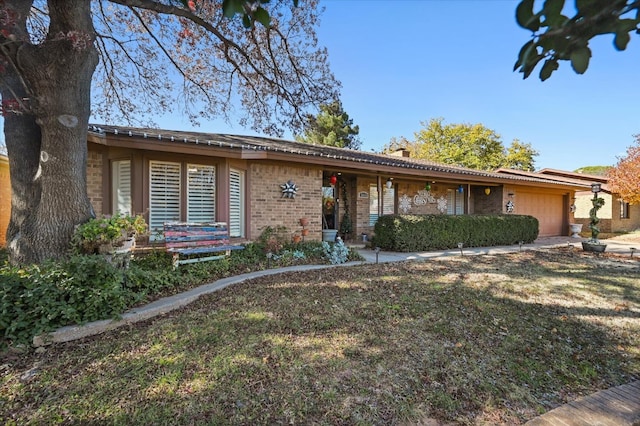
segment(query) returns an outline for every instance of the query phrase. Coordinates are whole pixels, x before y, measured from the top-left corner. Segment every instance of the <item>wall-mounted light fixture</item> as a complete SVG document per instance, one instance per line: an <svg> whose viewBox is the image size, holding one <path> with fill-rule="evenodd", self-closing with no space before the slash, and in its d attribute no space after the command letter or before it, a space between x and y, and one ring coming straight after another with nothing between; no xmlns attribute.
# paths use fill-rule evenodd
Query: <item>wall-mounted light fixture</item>
<svg viewBox="0 0 640 426"><path fill-rule="evenodd" d="M486 187L484 190L484 192L487 196L490 195L491 192L491 188L490 187Z"/></svg>
<svg viewBox="0 0 640 426"><path fill-rule="evenodd" d="M387 189L391 189L393 184L393 178L388 178L388 179L385 184Z"/></svg>

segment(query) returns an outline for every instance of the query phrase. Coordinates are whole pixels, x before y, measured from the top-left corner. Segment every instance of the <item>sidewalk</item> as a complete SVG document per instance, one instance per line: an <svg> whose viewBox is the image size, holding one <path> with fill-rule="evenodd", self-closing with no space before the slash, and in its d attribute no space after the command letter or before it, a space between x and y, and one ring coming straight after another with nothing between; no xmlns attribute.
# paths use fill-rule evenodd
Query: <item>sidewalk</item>
<svg viewBox="0 0 640 426"><path fill-rule="evenodd" d="M490 255L510 253L519 251L545 249L556 247L562 247L571 246L577 249L582 249L581 242L585 240L581 238L563 237L542 237L529 244L510 246L506 246L462 248L462 252L458 249L454 249L438 251L418 252L405 253L395 252L381 251L377 253L372 249L364 248L363 244L354 244L350 246L354 248L370 263L381 263L399 261L430 259L428 258L467 255ZM640 243L611 240L601 240L607 245L606 252L627 255L631 256L633 248L634 256L640 256Z"/></svg>

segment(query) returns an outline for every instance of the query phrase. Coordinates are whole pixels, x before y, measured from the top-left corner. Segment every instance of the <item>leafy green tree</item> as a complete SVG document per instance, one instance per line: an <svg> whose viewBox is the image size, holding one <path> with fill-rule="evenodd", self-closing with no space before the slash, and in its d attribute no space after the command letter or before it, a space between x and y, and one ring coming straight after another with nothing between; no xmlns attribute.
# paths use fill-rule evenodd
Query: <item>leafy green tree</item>
<svg viewBox="0 0 640 426"><path fill-rule="evenodd" d="M304 131L302 135L296 135L296 140L304 142L343 148L358 149L361 143L358 137L359 131L359 126L353 125L353 121L344 110L340 101L334 101L330 103L320 105L320 112L316 115L309 114L305 116Z"/></svg>
<svg viewBox="0 0 640 426"><path fill-rule="evenodd" d="M514 139L506 151L504 167L518 170L529 171L535 171L534 158L539 155L538 151L534 150L531 144L521 142L517 139Z"/></svg>
<svg viewBox="0 0 640 426"><path fill-rule="evenodd" d="M545 0L540 10L534 12L534 0L521 0L516 9L516 20L520 26L532 32L532 39L521 47L514 70L520 70L526 79L541 61L543 63L539 75L541 80L547 80L559 66L559 61L569 61L574 71L581 74L587 70L592 53L589 47L590 40L598 35L610 34L614 35L614 47L619 51L625 50L631 38L630 32L640 33L640 1L634 0L575 0L575 15L571 17L565 15L565 0Z"/></svg>
<svg viewBox="0 0 640 426"><path fill-rule="evenodd" d="M534 170L534 157L539 154L528 145L515 139L508 149L504 147L499 134L481 124L445 124L443 118L436 118L426 123L422 122L423 129L415 133L415 141L409 142L404 148L409 150L413 157L441 163L482 170L493 170L503 167L526 170ZM384 148L389 149L392 143Z"/></svg>
<svg viewBox="0 0 640 426"><path fill-rule="evenodd" d="M12 191L12 207L7 237L11 263L36 263L66 255L74 227L94 216L87 193L86 178L88 121L91 113L107 121L145 123L150 115L160 112L186 115L194 123L203 118L218 117L229 119L235 97L241 103L245 114L239 123L268 134L281 135L284 128L300 130L308 107L338 98L339 84L329 70L327 50L317 47L316 29L319 13L317 0L303 0L298 8L296 0L0 0L0 91L6 144L9 157Z"/></svg>

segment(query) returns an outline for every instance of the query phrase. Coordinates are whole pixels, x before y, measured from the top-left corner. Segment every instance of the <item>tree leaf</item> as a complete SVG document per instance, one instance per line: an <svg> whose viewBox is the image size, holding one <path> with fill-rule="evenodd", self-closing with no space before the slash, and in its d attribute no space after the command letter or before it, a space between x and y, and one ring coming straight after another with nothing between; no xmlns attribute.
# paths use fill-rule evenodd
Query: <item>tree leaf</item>
<svg viewBox="0 0 640 426"><path fill-rule="evenodd" d="M564 6L564 4L565 0L546 0L543 8L544 12L547 16L552 15L560 15Z"/></svg>
<svg viewBox="0 0 640 426"><path fill-rule="evenodd" d="M630 36L628 32L624 31L626 32L617 32L614 39L614 46L615 46L617 50L621 51L626 49L626 47L630 40Z"/></svg>
<svg viewBox="0 0 640 426"><path fill-rule="evenodd" d="M518 24L522 27L530 30L535 32L539 29L540 25L540 21L539 17L533 13L533 8L534 0L522 0L517 7L516 12L516 19Z"/></svg>
<svg viewBox="0 0 640 426"><path fill-rule="evenodd" d="M271 23L270 20L270 16L268 12L263 8L259 7L255 12L253 16L254 20L261 23L264 27L269 27Z"/></svg>
<svg viewBox="0 0 640 426"><path fill-rule="evenodd" d="M242 20L243 26L248 29L252 27L252 24L251 19L248 14L244 14Z"/></svg>
<svg viewBox="0 0 640 426"><path fill-rule="evenodd" d="M519 53L517 61L514 66L514 71L520 67L527 63L528 58L531 53L531 51L535 49L535 44L534 40L530 40L530 41L523 45Z"/></svg>
<svg viewBox="0 0 640 426"><path fill-rule="evenodd" d="M225 17L230 19L234 17L236 13L240 14L244 14L244 10L241 1L237 0L223 0L222 6L223 10L223 13Z"/></svg>
<svg viewBox="0 0 640 426"><path fill-rule="evenodd" d="M558 61L555 59L550 59L546 60L539 74L541 81L544 81L550 77L553 72L554 71L558 69L559 67Z"/></svg>
<svg viewBox="0 0 640 426"><path fill-rule="evenodd" d="M579 74L583 74L588 68L589 62L591 56L591 52L589 48L585 46L577 49L572 52L570 56L571 64L575 72Z"/></svg>

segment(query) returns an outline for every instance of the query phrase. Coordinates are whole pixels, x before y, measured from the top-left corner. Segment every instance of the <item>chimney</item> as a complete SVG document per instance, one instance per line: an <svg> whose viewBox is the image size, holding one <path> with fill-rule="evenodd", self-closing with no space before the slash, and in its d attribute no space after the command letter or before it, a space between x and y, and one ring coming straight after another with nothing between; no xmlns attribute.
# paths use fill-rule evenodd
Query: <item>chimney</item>
<svg viewBox="0 0 640 426"><path fill-rule="evenodd" d="M408 158L410 157L410 151L406 149L402 148L400 148L393 152L389 154L389 155L397 157Z"/></svg>

